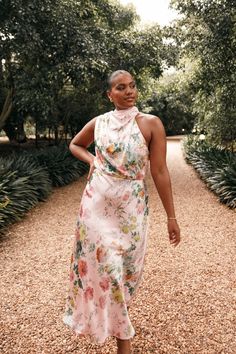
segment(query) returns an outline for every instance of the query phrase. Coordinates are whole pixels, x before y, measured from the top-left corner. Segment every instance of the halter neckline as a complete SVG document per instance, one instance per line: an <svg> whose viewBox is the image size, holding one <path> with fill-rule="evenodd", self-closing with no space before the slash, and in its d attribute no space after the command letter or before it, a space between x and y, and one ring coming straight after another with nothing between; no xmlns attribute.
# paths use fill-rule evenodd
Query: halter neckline
<svg viewBox="0 0 236 354"><path fill-rule="evenodd" d="M118 119L124 121L129 120L133 118L137 115L139 111L137 107L135 106L133 106L126 109L118 110L116 109L112 111L113 116Z"/></svg>

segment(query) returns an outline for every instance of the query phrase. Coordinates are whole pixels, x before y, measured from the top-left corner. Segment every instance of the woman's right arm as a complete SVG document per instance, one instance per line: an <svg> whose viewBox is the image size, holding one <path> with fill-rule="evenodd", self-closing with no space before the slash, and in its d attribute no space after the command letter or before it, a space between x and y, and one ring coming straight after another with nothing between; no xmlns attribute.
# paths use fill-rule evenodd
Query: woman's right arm
<svg viewBox="0 0 236 354"><path fill-rule="evenodd" d="M94 140L94 131L95 127L96 117L95 117L86 124L79 133L77 133L70 143L69 148L72 154L77 158L89 164L90 165L90 169L89 173L88 178L89 179L93 170L93 164L95 156L87 150L87 148Z"/></svg>

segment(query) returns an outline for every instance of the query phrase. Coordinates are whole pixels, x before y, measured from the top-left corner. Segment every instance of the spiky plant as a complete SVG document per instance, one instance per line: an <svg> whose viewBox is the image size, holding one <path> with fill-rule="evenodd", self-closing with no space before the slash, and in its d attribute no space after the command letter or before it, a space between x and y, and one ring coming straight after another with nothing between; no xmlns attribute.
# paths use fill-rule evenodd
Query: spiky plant
<svg viewBox="0 0 236 354"><path fill-rule="evenodd" d="M26 212L40 201L45 200L51 191L51 182L47 170L41 166L30 156L15 154L13 154L7 158L0 158L0 229L17 220L21 219Z"/></svg>
<svg viewBox="0 0 236 354"><path fill-rule="evenodd" d="M81 176L88 171L88 164L84 163L85 162L80 161L73 156L67 146L63 145L64 146L55 146L47 148L42 149L33 154L40 164L46 168L49 174L53 186L59 187L68 184L76 179Z"/></svg>
<svg viewBox="0 0 236 354"><path fill-rule="evenodd" d="M220 202L224 203L231 208L236 208L236 154L226 149L213 147L206 143L201 143L197 142L191 137L186 137L183 142L183 146L185 154L185 158L187 162L192 164L199 174L201 178L205 181L207 185L219 198Z"/></svg>

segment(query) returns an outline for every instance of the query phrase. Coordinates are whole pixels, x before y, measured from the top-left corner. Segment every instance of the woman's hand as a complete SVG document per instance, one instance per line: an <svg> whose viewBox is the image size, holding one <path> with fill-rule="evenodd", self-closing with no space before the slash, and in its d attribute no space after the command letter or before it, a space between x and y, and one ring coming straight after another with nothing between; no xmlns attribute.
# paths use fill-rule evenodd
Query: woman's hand
<svg viewBox="0 0 236 354"><path fill-rule="evenodd" d="M176 247L179 244L180 240L180 230L176 220L175 219L171 219L169 220L168 221L168 227L169 239L171 244Z"/></svg>
<svg viewBox="0 0 236 354"><path fill-rule="evenodd" d="M90 167L89 172L87 178L88 181L90 179L95 168L94 164L94 160L95 156L91 161L90 163Z"/></svg>

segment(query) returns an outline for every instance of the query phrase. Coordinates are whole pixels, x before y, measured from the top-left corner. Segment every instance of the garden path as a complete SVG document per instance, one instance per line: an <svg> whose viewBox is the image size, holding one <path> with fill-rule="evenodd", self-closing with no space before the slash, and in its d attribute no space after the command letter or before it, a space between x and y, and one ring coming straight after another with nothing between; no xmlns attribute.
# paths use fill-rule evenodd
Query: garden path
<svg viewBox="0 0 236 354"><path fill-rule="evenodd" d="M166 222L166 215L150 176L148 180L150 199L150 221L143 279L139 292L130 310L131 319L136 330L136 335L132 341L134 354L164 353L173 354L193 354L197 353L212 354L223 353L227 354L236 353L236 343L235 330L236 326L235 273L236 213L219 203L217 197L209 191L191 166L185 163L179 140L168 139L167 154L167 161L171 179L176 213L181 231L182 240L176 248L169 244ZM86 176L68 186L56 189L46 202L40 204L28 213L22 221L12 225L0 242L0 276L1 280L0 295L0 353L5 354L96 354L115 353L115 342L113 338L108 339L103 349L90 343L85 339L79 339L61 322L67 290L70 258L73 240L73 232L81 195L86 182Z"/></svg>

